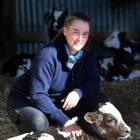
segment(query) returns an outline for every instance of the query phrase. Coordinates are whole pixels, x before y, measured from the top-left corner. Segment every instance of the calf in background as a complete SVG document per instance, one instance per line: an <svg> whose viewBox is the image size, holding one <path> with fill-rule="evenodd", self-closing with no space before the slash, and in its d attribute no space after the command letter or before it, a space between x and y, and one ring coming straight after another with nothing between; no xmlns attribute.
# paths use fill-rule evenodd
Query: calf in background
<svg viewBox="0 0 140 140"><path fill-rule="evenodd" d="M139 54L136 51L136 49L132 44L126 37L126 33L123 33L118 31L114 31L112 34L107 37L104 41L105 47L110 48L110 51L111 49L113 55L111 57L103 58L99 58L98 62L99 64L99 68L101 75L102 82L103 80L110 81L119 80L117 81L123 80L127 80L132 79L138 77L140 77L140 69L136 69L135 66L135 65L140 64L140 61L137 59Z"/></svg>
<svg viewBox="0 0 140 140"><path fill-rule="evenodd" d="M113 48L119 50L117 49L122 49L130 53L137 62L140 62L140 43L136 42L137 41L133 41L129 39L128 40L127 33L125 32L121 32L117 30L113 31L104 41L104 45L108 48Z"/></svg>
<svg viewBox="0 0 140 140"><path fill-rule="evenodd" d="M2 69L2 71L1 69L3 75L9 76L18 77L23 74L30 69L32 61L35 55L36 54L32 54L22 53L20 54L18 54L13 57L9 59L3 64Z"/></svg>
<svg viewBox="0 0 140 140"><path fill-rule="evenodd" d="M55 7L51 10L53 11L48 11L45 15L44 17L47 25L49 37L49 40L52 40L56 35L59 31L63 25L65 19L68 14L68 9L63 10L59 10Z"/></svg>

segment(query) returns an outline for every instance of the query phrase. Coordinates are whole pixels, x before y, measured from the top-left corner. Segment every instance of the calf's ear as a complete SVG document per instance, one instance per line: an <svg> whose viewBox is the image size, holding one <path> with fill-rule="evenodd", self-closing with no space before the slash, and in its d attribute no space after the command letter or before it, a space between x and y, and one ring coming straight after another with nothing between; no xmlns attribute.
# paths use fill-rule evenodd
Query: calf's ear
<svg viewBox="0 0 140 140"><path fill-rule="evenodd" d="M95 118L93 114L93 112L87 112L84 116L85 121L87 121L89 123L94 123L95 122Z"/></svg>

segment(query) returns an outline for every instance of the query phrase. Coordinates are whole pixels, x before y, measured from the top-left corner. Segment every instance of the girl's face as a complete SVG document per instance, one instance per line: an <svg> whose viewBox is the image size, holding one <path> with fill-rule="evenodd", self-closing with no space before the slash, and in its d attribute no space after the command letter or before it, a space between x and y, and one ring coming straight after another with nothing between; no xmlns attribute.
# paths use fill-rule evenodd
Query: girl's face
<svg viewBox="0 0 140 140"><path fill-rule="evenodd" d="M74 20L70 26L68 27L64 27L63 29L63 33L66 38L68 45L69 53L71 54L75 54L75 53L83 48L87 42L89 37L89 32L90 28L88 23L81 20Z"/></svg>

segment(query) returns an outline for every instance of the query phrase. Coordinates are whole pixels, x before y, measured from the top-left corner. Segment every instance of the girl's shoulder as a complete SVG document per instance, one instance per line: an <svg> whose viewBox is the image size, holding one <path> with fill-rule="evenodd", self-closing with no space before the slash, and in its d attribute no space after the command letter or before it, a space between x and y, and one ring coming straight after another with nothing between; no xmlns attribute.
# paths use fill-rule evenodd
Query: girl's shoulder
<svg viewBox="0 0 140 140"><path fill-rule="evenodd" d="M45 45L44 46L40 51L38 54L38 57L43 58L49 58L47 57L51 58L49 57L54 57L59 53L61 53L61 50L62 52L65 47L65 45L61 42L52 42L54 43L49 43Z"/></svg>

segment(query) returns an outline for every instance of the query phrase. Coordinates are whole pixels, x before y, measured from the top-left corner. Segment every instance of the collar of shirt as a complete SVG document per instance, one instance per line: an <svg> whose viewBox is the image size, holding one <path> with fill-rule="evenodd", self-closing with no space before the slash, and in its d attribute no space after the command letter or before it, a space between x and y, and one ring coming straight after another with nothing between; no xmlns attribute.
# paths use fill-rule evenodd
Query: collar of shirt
<svg viewBox="0 0 140 140"><path fill-rule="evenodd" d="M81 58L83 54L83 50L80 50L73 55L71 55L69 54L67 45L65 45L66 47L66 49L68 56L69 59L67 60L71 63L76 63L78 60L79 59Z"/></svg>

